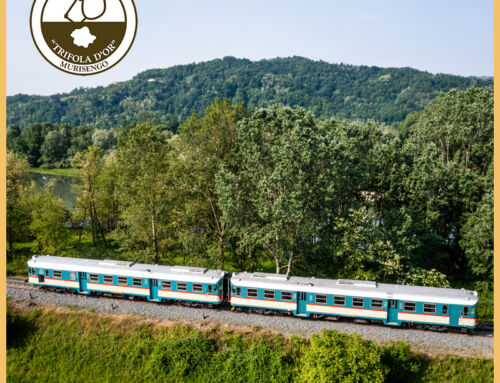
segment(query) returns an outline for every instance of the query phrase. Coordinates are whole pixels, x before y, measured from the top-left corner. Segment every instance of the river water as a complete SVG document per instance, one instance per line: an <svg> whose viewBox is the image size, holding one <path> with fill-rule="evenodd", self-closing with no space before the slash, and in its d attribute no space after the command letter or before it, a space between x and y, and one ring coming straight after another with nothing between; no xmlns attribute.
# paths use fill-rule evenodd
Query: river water
<svg viewBox="0 0 500 383"><path fill-rule="evenodd" d="M31 180L35 182L37 186L41 187L45 187L54 178L56 183L53 191L53 195L62 199L65 205L68 210L72 210L75 205L76 199L79 193L77 186L81 183L80 177L75 177L58 175L46 174L34 173L30 173Z"/></svg>

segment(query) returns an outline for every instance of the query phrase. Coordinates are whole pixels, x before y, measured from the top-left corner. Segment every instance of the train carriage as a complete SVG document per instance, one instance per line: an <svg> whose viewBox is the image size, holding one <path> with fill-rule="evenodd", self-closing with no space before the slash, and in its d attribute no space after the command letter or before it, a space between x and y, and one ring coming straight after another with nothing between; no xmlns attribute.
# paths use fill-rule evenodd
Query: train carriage
<svg viewBox="0 0 500 383"><path fill-rule="evenodd" d="M477 324L477 293L469 290L387 284L368 281L318 279L262 273L233 273L231 279L225 271L194 267L149 265L115 260L97 260L44 256L34 256L28 263L29 282L34 285L84 294L108 294L113 296L138 297L157 302L178 301L197 304L221 305L228 301L231 306L239 309L244 308L266 313L282 312L301 317L323 317L331 319L350 317L358 321L373 321L393 326L417 325L436 329L450 327L473 329Z"/></svg>
<svg viewBox="0 0 500 383"><path fill-rule="evenodd" d="M41 256L34 256L28 263L29 283L56 289L69 289L82 294L106 294L142 297L150 301L162 302L170 300L212 304L216 305L221 304L224 299L224 291L223 286L226 275L225 271L181 266L166 266L139 264L132 262L109 260L95 260L63 257Z"/></svg>
<svg viewBox="0 0 500 383"><path fill-rule="evenodd" d="M477 293L469 290L384 284L370 281L336 280L296 277L264 273L244 273L233 273L231 280L230 304L235 307L243 307L264 311L285 311L297 316L308 317L312 316L332 318L349 317L364 321L376 321L388 325L399 326L403 324L420 325L430 327L450 326L473 329L477 323Z"/></svg>

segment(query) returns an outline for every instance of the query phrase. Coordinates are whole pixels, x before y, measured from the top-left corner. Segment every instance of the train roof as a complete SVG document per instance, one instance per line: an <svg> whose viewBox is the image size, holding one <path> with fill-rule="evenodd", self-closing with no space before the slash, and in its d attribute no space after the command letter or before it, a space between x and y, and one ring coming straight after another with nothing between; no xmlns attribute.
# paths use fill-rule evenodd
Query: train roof
<svg viewBox="0 0 500 383"><path fill-rule="evenodd" d="M410 301L456 304L463 305L475 305L478 301L477 292L463 289L457 289L389 284L370 281L363 281L343 279L332 280L289 276L281 274L239 272L232 274L231 283L236 286L260 288L266 288L282 290L352 296Z"/></svg>
<svg viewBox="0 0 500 383"><path fill-rule="evenodd" d="M204 268L184 266L169 266L142 264L127 261L111 260L99 260L52 256L40 256L34 255L28 262L28 266L32 267L50 269L84 272L100 274L109 274L145 278L176 280L190 282L214 283L223 278L226 272L219 270L212 270Z"/></svg>

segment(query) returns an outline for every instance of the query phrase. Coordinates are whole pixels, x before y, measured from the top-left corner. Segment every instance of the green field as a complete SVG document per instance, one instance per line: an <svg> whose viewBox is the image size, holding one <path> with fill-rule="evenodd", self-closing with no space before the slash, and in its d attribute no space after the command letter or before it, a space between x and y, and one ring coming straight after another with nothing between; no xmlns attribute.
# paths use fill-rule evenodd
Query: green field
<svg viewBox="0 0 500 383"><path fill-rule="evenodd" d="M407 344L402 343L380 346L355 336L347 336L334 331L326 331L309 339L295 336L290 338L258 330L247 332L217 328L200 329L175 323L163 323L130 316L105 316L94 313L67 309L23 309L23 313L9 304L7 320L8 326L7 372L9 382L59 381L76 382L265 382L430 382L493 382L493 361L455 357L431 357L413 353Z"/></svg>

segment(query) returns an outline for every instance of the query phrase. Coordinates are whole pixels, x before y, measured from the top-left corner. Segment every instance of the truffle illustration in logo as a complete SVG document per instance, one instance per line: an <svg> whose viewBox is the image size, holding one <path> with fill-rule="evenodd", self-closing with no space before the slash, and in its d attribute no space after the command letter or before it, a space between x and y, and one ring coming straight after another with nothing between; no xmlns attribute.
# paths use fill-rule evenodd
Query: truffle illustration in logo
<svg viewBox="0 0 500 383"><path fill-rule="evenodd" d="M135 38L137 23L136 9L133 0L34 0L31 13L31 30L34 41L42 56L51 64L61 70L72 74L83 75L97 74L111 68L121 60L128 52Z"/></svg>

